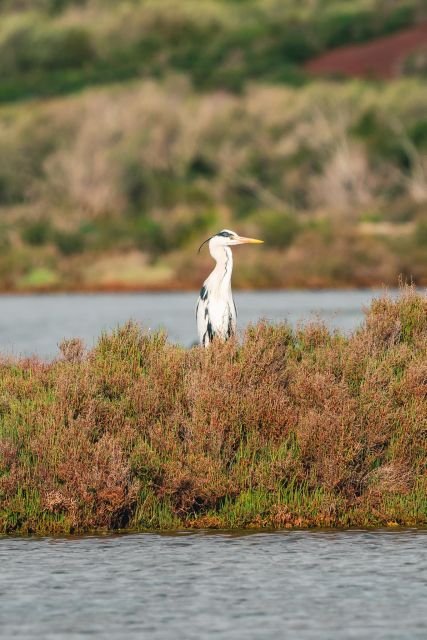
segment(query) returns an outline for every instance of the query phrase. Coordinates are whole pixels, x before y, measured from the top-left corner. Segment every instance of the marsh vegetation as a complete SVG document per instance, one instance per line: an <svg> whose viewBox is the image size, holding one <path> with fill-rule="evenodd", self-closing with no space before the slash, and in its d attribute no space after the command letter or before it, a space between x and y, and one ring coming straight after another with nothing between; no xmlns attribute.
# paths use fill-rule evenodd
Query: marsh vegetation
<svg viewBox="0 0 427 640"><path fill-rule="evenodd" d="M3 532L61 533L102 529L167 529L183 527L212 528L417 525L427 524L426 447L427 413L427 299L406 288L396 301L383 297L373 302L360 329L349 336L329 332L323 325L310 323L297 329L261 322L249 328L240 342L231 340L208 349L186 349L170 344L164 334L147 334L132 323L102 337L88 353L77 339L61 344L61 357L48 365L35 359L0 361L0 527Z"/></svg>

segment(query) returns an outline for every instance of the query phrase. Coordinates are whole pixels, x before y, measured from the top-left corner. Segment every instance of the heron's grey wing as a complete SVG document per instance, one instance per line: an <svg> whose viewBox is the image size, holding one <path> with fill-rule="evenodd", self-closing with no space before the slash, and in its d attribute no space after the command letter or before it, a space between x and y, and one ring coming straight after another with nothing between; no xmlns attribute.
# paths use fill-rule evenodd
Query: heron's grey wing
<svg viewBox="0 0 427 640"><path fill-rule="evenodd" d="M234 300L232 300L232 305L228 304L228 319L227 326L226 337L229 338L236 333L236 308L234 302Z"/></svg>
<svg viewBox="0 0 427 640"><path fill-rule="evenodd" d="M213 335L213 331L211 321L209 315L209 306L208 293L206 287L203 286L200 293L196 308L196 317L198 334L200 343L206 346L208 344L212 341Z"/></svg>

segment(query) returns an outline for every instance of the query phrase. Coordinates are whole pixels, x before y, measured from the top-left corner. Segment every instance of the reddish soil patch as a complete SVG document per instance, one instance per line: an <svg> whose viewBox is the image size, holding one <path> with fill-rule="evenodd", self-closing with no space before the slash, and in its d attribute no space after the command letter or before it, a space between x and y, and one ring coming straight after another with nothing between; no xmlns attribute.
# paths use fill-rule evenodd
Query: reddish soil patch
<svg viewBox="0 0 427 640"><path fill-rule="evenodd" d="M306 71L312 74L319 75L333 74L346 76L369 77L374 77L387 79L395 77L399 74L401 64L405 57L423 47L427 47L427 22L415 27L403 30L390 36L378 38L365 44L340 47L311 60L305 66Z"/></svg>

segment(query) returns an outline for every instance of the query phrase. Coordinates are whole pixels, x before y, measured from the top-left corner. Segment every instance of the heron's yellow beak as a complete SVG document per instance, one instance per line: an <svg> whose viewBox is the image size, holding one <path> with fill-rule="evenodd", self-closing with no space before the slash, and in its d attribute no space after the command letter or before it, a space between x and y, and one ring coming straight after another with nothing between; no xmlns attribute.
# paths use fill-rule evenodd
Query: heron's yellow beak
<svg viewBox="0 0 427 640"><path fill-rule="evenodd" d="M245 237L240 237L237 239L237 243L240 244L259 244L264 242L263 240Z"/></svg>

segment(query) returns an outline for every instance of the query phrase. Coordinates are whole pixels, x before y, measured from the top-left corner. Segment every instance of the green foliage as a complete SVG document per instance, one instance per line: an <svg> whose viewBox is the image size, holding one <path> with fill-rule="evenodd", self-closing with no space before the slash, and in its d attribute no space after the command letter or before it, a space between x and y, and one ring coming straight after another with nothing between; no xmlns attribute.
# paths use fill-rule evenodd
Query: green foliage
<svg viewBox="0 0 427 640"><path fill-rule="evenodd" d="M418 223L416 228L415 235L416 243L423 248L427 249L427 221L423 220Z"/></svg>
<svg viewBox="0 0 427 640"><path fill-rule="evenodd" d="M408 137L414 145L418 148L423 149L427 149L427 117L419 120L409 127L408 132Z"/></svg>
<svg viewBox="0 0 427 640"><path fill-rule="evenodd" d="M416 4L404 0L403 2L395 3L390 10L385 12L384 31L386 33L391 33L409 26L413 23L416 17L416 13L418 8Z"/></svg>
<svg viewBox="0 0 427 640"><path fill-rule="evenodd" d="M29 19L7 23L0 33L0 67L3 77L41 72L48 73L59 69L65 71L70 68L78 68L91 61L94 54L89 35L84 29L74 27L62 28L52 26L41 21Z"/></svg>
<svg viewBox="0 0 427 640"><path fill-rule="evenodd" d="M51 238L51 234L52 232L50 220L46 219L40 219L29 224L25 226L22 232L22 239L27 243L33 246L40 246L45 245Z"/></svg>
<svg viewBox="0 0 427 640"><path fill-rule="evenodd" d="M169 231L169 245L175 248L184 247L199 239L203 234L207 234L209 229L214 229L217 224L217 216L215 211L209 211L197 214L190 220L176 223Z"/></svg>
<svg viewBox="0 0 427 640"><path fill-rule="evenodd" d="M289 213L268 211L257 214L258 224L261 236L269 246L284 248L292 244L301 229L301 226L296 215Z"/></svg>
<svg viewBox="0 0 427 640"><path fill-rule="evenodd" d="M0 203L4 205L20 202L22 198L21 185L15 184L12 176L5 175L0 174Z"/></svg>
<svg viewBox="0 0 427 640"><path fill-rule="evenodd" d="M145 175L142 165L133 159L124 163L122 174L122 189L132 211L138 211L148 205L149 205L149 199L148 195L149 187L149 177Z"/></svg>
<svg viewBox="0 0 427 640"><path fill-rule="evenodd" d="M19 286L28 289L39 289L48 288L56 284L58 279L56 273L50 269L45 267L39 267L30 270L26 275L22 277L19 283Z"/></svg>
<svg viewBox="0 0 427 640"><path fill-rule="evenodd" d="M376 155L395 164L404 169L408 169L411 164L411 158L404 138L405 130L401 135L392 128L390 120L385 119L382 114L370 109L361 115L358 121L352 129L354 134L361 137L366 141L371 152Z"/></svg>
<svg viewBox="0 0 427 640"><path fill-rule="evenodd" d="M91 61L94 56L94 51L92 47L88 33L82 29L78 28L70 28L63 31L56 31L44 34L43 33L36 37L34 49L38 53L33 59L34 67L38 67L48 70L75 68L81 67ZM32 67L28 64L28 68Z"/></svg>
<svg viewBox="0 0 427 640"><path fill-rule="evenodd" d="M413 2L393 3L380 2L375 7L367 3L347 2L340 1L332 4L320 13L316 27L317 35L324 48L330 48L367 41L379 35L386 35L412 25L416 19L416 6Z"/></svg>
<svg viewBox="0 0 427 640"><path fill-rule="evenodd" d="M327 48L331 48L347 44L350 42L360 42L365 41L371 38L375 35L376 28L371 11L359 8L356 3L341 3L336 7L332 6L329 10L325 11L318 26L320 39L325 42Z"/></svg>
<svg viewBox="0 0 427 640"><path fill-rule="evenodd" d="M26 198L26 188L25 171L27 163L21 148L12 148L12 145L4 141L4 145L0 150L0 205L10 205L24 202Z"/></svg>
<svg viewBox="0 0 427 640"><path fill-rule="evenodd" d="M50 13L55 13L60 12L69 7L76 6L81 6L88 4L88 0L0 0L0 12L15 11L25 11L29 10L34 11L38 11Z"/></svg>
<svg viewBox="0 0 427 640"><path fill-rule="evenodd" d="M140 216L135 222L135 238L136 246L141 249L156 254L165 250L166 248L166 240L164 232L161 225L156 221L144 216Z"/></svg>
<svg viewBox="0 0 427 640"><path fill-rule="evenodd" d="M53 241L61 253L65 256L82 253L85 247L85 236L79 231L70 231L56 230L53 234Z"/></svg>

